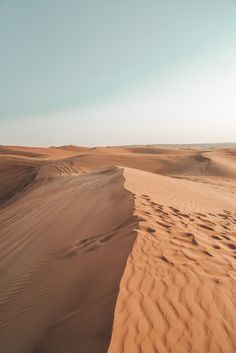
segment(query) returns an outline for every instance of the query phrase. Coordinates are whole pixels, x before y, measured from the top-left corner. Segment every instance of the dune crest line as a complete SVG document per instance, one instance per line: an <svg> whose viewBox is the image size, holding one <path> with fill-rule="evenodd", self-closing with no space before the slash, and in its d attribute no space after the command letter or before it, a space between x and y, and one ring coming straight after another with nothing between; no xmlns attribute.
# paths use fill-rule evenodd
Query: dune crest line
<svg viewBox="0 0 236 353"><path fill-rule="evenodd" d="M93 148L70 146L43 148L36 147L0 146L0 352L15 353L181 353L185 352L200 353L232 353L236 351L236 235L236 149L232 146L152 146L99 147Z"/></svg>
<svg viewBox="0 0 236 353"><path fill-rule="evenodd" d="M170 180L166 177L126 168L124 173L126 180L125 187L135 194L135 215L139 218L138 233L133 249L129 257L121 282L116 306L112 338L108 353L128 353L132 352L153 353L185 352L202 353L235 352L236 346L236 320L235 316L236 306L236 246L235 242L236 230L236 201L228 195L223 195L220 191L216 192L212 186L199 184L197 194L193 183L184 180L174 179ZM182 188L186 189L184 194Z"/></svg>
<svg viewBox="0 0 236 353"><path fill-rule="evenodd" d="M7 203L3 202L0 212L1 227L0 264L1 281L0 296L0 351L15 353L78 352L78 350L84 353L107 352L111 334L115 303L118 293L120 280L129 254L136 236L135 228L137 221L133 213L134 202L131 193L124 188L123 170L115 167L109 167L94 172L82 173L81 169L65 162L40 163L33 182L23 191L14 185L13 180L6 177L6 183L9 188L13 187L14 192ZM19 163L19 170L23 170L23 177L26 172L25 165L29 162L21 160L13 164Z"/></svg>

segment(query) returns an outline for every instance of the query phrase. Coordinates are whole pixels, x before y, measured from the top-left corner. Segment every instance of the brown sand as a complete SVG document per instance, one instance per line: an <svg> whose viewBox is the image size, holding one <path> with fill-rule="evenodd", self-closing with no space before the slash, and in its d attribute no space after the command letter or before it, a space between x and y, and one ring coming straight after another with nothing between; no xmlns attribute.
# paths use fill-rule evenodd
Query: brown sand
<svg viewBox="0 0 236 353"><path fill-rule="evenodd" d="M139 353L189 352L198 353L236 352L236 150L232 148L222 149L163 148L158 147L86 148L72 146L45 148L12 147L0 147L0 352L7 353Z"/></svg>

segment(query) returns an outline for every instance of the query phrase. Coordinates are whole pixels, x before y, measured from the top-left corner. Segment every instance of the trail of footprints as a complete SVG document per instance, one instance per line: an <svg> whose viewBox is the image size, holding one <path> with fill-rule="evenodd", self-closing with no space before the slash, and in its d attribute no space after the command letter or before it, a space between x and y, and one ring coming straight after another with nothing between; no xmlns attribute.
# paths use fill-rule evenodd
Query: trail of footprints
<svg viewBox="0 0 236 353"><path fill-rule="evenodd" d="M90 238L83 238L85 239L75 241L72 246L68 247L70 248L66 251L66 257L70 257L78 255L82 253L93 251L97 249L112 238L113 234L113 232L112 232L105 235L98 236Z"/></svg>
<svg viewBox="0 0 236 353"><path fill-rule="evenodd" d="M138 235L123 276L116 310L115 331L120 333L111 341L109 353L115 352L120 353L140 352L145 353L181 353L185 352L200 353L232 353L236 352L236 324L235 315L236 305L235 301L236 293L236 215L226 209L218 214L193 212L187 213L177 208L153 202L148 195L135 195L135 213L139 220Z"/></svg>
<svg viewBox="0 0 236 353"><path fill-rule="evenodd" d="M210 213L205 214L197 212L189 213L185 213L174 207L162 205L154 202L146 195L141 195L141 208L137 212L139 216L139 220L143 223L142 227L144 231L158 239L158 234L161 230L172 235L173 240L177 239L184 242L184 238L201 252L208 257L212 257L216 255L223 257L226 255L232 259L236 260L236 215L226 209L221 213L216 214ZM217 254L216 250L222 250Z"/></svg>
<svg viewBox="0 0 236 353"><path fill-rule="evenodd" d="M94 251L98 249L105 244L113 239L117 236L119 236L119 232L118 231L125 228L129 226L129 222L125 223L123 223L119 225L110 231L106 233L99 234L98 236L90 237L86 237L82 239L74 241L74 243L67 249L65 253L65 257L67 258L82 254L83 253Z"/></svg>

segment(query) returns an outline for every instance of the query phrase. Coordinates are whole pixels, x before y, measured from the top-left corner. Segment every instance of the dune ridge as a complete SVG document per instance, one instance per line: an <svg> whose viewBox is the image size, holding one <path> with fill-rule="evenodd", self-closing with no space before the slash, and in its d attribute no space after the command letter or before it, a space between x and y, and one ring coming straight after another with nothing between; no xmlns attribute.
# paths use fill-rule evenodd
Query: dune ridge
<svg viewBox="0 0 236 353"><path fill-rule="evenodd" d="M85 148L72 145L52 148L4 146L0 150L0 352L19 353L165 353L169 352L180 353L232 353L236 351L236 232L236 148L165 148L161 146L135 146L100 148Z"/></svg>
<svg viewBox="0 0 236 353"><path fill-rule="evenodd" d="M236 321L235 317L236 303L236 245L235 241L236 231L236 199L229 194L218 192L208 185L199 185L196 193L196 183L176 179L171 181L159 176L130 169L125 169L126 188L135 194L135 215L139 217L138 235L122 278L116 308L112 339L108 353L140 352L144 353L195 352L217 353L222 352L233 353L236 349ZM185 192L181 189L185 186Z"/></svg>
<svg viewBox="0 0 236 353"><path fill-rule="evenodd" d="M114 310L120 279L124 269L126 260L135 238L134 226L136 219L133 215L133 196L123 188L124 179L122 170L112 167L82 175L79 168L77 176L62 163L60 167L67 175L51 173L46 167L46 182L45 171L40 170L36 177L44 182L34 184L23 194L13 200L0 211L1 226L0 269L1 280L0 301L0 351L13 353L42 352L78 352L78 348L84 352L106 352L110 340Z"/></svg>

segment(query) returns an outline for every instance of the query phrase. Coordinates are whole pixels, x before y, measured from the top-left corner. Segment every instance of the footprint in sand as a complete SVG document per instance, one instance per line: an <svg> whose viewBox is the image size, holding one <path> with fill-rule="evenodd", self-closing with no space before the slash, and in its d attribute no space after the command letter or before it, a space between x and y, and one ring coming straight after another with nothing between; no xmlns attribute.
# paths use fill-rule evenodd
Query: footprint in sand
<svg viewBox="0 0 236 353"><path fill-rule="evenodd" d="M194 236L193 235L193 233L187 232L183 234L188 237Z"/></svg>
<svg viewBox="0 0 236 353"><path fill-rule="evenodd" d="M150 234L153 235L156 231L156 230L150 227L147 227L146 231Z"/></svg>
<svg viewBox="0 0 236 353"><path fill-rule="evenodd" d="M223 239L217 236L212 236L212 238L217 240L221 240Z"/></svg>
<svg viewBox="0 0 236 353"><path fill-rule="evenodd" d="M217 245L213 245L213 248L217 249L221 249L221 247Z"/></svg>
<svg viewBox="0 0 236 353"><path fill-rule="evenodd" d="M227 245L230 249L235 250L236 249L236 245L232 243L228 243Z"/></svg>
<svg viewBox="0 0 236 353"><path fill-rule="evenodd" d="M192 240L192 244L194 245L198 245L198 242L197 242L195 237L193 237Z"/></svg>
<svg viewBox="0 0 236 353"><path fill-rule="evenodd" d="M209 251L204 250L204 253L210 257L213 257L213 255L208 252Z"/></svg>
<svg viewBox="0 0 236 353"><path fill-rule="evenodd" d="M147 200L150 200L150 197L148 195L142 194L141 197Z"/></svg>
<svg viewBox="0 0 236 353"><path fill-rule="evenodd" d="M224 235L221 235L225 238L223 239L230 240L231 240L228 236Z"/></svg>
<svg viewBox="0 0 236 353"><path fill-rule="evenodd" d="M160 259L171 265L174 265L174 263L169 260L164 256L161 256Z"/></svg>
<svg viewBox="0 0 236 353"><path fill-rule="evenodd" d="M170 206L169 208L175 213L179 213L181 211L178 209Z"/></svg>
<svg viewBox="0 0 236 353"><path fill-rule="evenodd" d="M210 231L214 231L215 230L211 227L204 224L197 224L202 228Z"/></svg>
<svg viewBox="0 0 236 353"><path fill-rule="evenodd" d="M66 253L65 257L72 257L77 255L78 253L78 252L76 247L71 247L73 248L68 249Z"/></svg>

